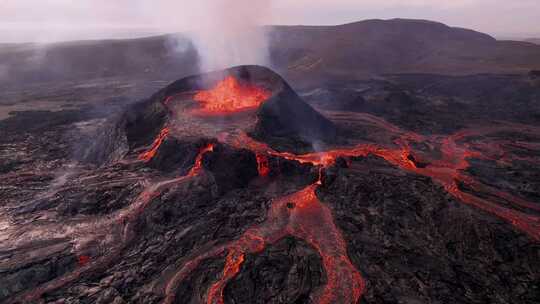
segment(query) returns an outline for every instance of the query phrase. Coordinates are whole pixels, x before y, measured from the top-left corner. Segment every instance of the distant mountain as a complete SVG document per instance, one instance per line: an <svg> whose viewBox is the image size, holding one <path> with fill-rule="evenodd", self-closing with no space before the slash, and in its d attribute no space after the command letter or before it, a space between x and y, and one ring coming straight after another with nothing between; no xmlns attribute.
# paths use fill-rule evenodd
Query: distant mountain
<svg viewBox="0 0 540 304"><path fill-rule="evenodd" d="M419 73L464 74L492 72L496 73L521 72L540 67L540 48L528 43L512 41L498 41L488 35L470 30L450 27L440 23L421 20L392 19L394 20L371 20L331 27L276 27L273 33L273 54L278 56L274 59L281 66L287 64L289 70L296 70L300 73L309 71L310 74L354 75L360 77L367 74L396 73Z"/></svg>
<svg viewBox="0 0 540 304"><path fill-rule="evenodd" d="M529 38L531 39L527 39L524 41L540 45L540 38Z"/></svg>
<svg viewBox="0 0 540 304"><path fill-rule="evenodd" d="M393 19L389 20L370 20L336 26L275 26L270 29L272 67L288 78L299 80L311 79L316 80L347 78L361 78L389 73L433 73L455 75L482 73L520 73L540 68L540 46L525 42L509 41L499 41L488 35L466 29L450 27L440 23L422 20ZM9 77L0 77L0 82L9 82L83 79L108 76L177 78L197 72L198 57L195 50L189 48L180 53L173 52L174 46L170 35L139 39L75 42L51 44L44 48L30 45L0 47L0 69Z"/></svg>

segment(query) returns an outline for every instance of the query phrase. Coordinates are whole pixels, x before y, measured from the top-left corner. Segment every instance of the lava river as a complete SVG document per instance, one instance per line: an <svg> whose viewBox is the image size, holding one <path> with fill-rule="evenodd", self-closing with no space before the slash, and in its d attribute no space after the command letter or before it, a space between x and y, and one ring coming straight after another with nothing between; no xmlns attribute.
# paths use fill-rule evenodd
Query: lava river
<svg viewBox="0 0 540 304"><path fill-rule="evenodd" d="M176 287L204 260L227 252L226 262L220 279L209 288L207 299L207 304L224 304L223 292L229 280L233 278L240 270L246 254L261 252L267 244L272 244L289 235L305 240L317 250L322 259L327 278L327 284L319 290L314 296L315 303L356 303L365 289L365 283L359 272L348 258L346 242L334 222L331 210L317 198L315 191L320 181L295 193L273 200L267 218L263 224L250 228L237 240L229 244L215 248L208 252L202 253L197 253L197 257L189 260L170 282L167 288L167 297L164 303L174 303Z"/></svg>

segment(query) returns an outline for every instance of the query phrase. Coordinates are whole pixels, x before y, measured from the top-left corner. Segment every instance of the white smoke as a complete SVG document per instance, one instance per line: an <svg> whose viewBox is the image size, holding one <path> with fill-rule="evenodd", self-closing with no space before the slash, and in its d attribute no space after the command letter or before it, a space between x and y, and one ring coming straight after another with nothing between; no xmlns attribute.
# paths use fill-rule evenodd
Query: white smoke
<svg viewBox="0 0 540 304"><path fill-rule="evenodd" d="M147 25L165 32L178 32L184 34L172 39L178 39L170 44L172 52L182 53L191 45L195 47L199 56L199 67L201 71L217 70L236 65L249 64L269 65L269 51L268 30L265 26L273 23L272 13L274 0L207 0L191 1L165 0L154 1L144 0L136 0L131 2L131 8L135 7L145 20L151 20ZM191 40L191 44L187 45L185 40L186 36Z"/></svg>
<svg viewBox="0 0 540 304"><path fill-rule="evenodd" d="M199 54L201 71L217 70L236 65L249 64L268 65L269 59L269 45L267 27L263 26L269 24L271 17L271 0L215 0L204 7L205 12L204 16L190 35Z"/></svg>
<svg viewBox="0 0 540 304"><path fill-rule="evenodd" d="M253 64L268 65L269 57L267 29L265 25L272 24L272 9L279 0L203 0L193 1L171 0L117 0L113 1L99 0L83 0L79 1L59 0L49 0L46 5L36 0L18 0L4 2L0 1L0 40L51 42L65 40L81 39L114 38L128 35L123 33L132 32L135 37L139 33L169 33L173 32L185 34L189 37L192 43L186 43L185 36L167 46L173 52L179 54L188 50L191 44L195 46L199 53L201 71L214 70L241 64ZM12 32L25 33L20 39L4 35Z"/></svg>

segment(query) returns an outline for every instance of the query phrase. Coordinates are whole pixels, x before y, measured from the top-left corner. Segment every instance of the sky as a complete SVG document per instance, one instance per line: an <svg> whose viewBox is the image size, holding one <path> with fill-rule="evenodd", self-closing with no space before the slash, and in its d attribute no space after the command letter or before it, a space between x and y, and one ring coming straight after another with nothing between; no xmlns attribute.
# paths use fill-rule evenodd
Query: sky
<svg viewBox="0 0 540 304"><path fill-rule="evenodd" d="M212 10L223 10L232 13L243 8L242 1L230 0L61 0L0 0L0 42L45 42L67 40L137 37L169 32L181 32L195 30L213 16ZM261 24L288 24L325 25L340 24L368 19L412 18L439 21L449 25L474 29L501 38L517 38L540 37L540 0L291 0L251 0L252 3L260 2L264 4L252 6L258 11L253 13ZM215 6L216 2L222 2L226 5Z"/></svg>

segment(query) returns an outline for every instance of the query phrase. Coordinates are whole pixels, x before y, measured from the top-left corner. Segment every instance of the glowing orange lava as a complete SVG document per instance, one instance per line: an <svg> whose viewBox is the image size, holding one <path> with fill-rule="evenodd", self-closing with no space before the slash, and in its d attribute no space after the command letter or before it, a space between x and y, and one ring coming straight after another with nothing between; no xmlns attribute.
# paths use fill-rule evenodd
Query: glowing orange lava
<svg viewBox="0 0 540 304"><path fill-rule="evenodd" d="M232 144L238 147L246 147L259 154L271 155L317 166L327 167L333 164L338 157L355 157L373 155L379 156L388 162L404 170L429 177L440 184L451 194L460 201L492 214L506 221L536 240L540 240L540 217L528 214L502 206L492 201L459 190L458 184L464 184L477 189L484 189L493 196L518 206L536 210L540 210L538 204L516 197L508 193L482 185L471 177L462 172L469 167L469 158L482 158L483 154L471 150L464 146L460 146L457 142L467 137L488 134L500 130L496 128L479 128L474 130L464 130L440 140L441 146L440 150L442 155L440 159L434 159L423 168L419 168L410 158L411 153L408 142L416 141L422 137L413 133L406 133L396 141L400 147L383 147L372 144L363 144L350 148L338 149L322 152L297 155L286 152L277 152L265 144L257 141L242 133L232 140ZM389 131L395 131L398 127L391 127Z"/></svg>
<svg viewBox="0 0 540 304"><path fill-rule="evenodd" d="M199 150L199 153L196 158L194 166L192 167L187 175L188 177L192 177L198 174L202 168L202 160L204 155L208 152L212 152L214 148L214 144L209 144Z"/></svg>
<svg viewBox="0 0 540 304"><path fill-rule="evenodd" d="M237 275L240 270L246 254L251 253L257 253L263 250L268 244L272 244L290 235L295 236L306 241L317 250L322 259L327 278L327 283L314 293L314 303L324 304L337 303L357 303L365 288L365 282L361 275L348 258L346 242L334 222L331 210L317 198L315 191L319 184L316 183L292 194L273 200L266 221L249 229L237 240L229 244L215 248L188 261L169 283L166 289L165 303L174 303L175 298L174 291L186 276L195 269L203 259L218 255L224 252L228 252L224 269L219 280L210 286L207 296L207 304L224 304L223 291L229 281Z"/></svg>
<svg viewBox="0 0 540 304"><path fill-rule="evenodd" d="M267 155L261 154L256 154L256 158L257 162L259 176L260 176L264 177L269 175L270 171Z"/></svg>
<svg viewBox="0 0 540 304"><path fill-rule="evenodd" d="M158 136L154 141L151 147L148 151L145 152L140 154L138 158L143 161L147 162L151 160L156 154L159 148L163 142L169 134L170 130L166 127L162 129L158 135Z"/></svg>
<svg viewBox="0 0 540 304"><path fill-rule="evenodd" d="M29 303L34 302L46 293L57 289L78 279L85 273L90 271L95 267L107 265L113 262L115 258L135 236L135 232L133 226L136 221L149 204L156 198L166 189L172 185L181 183L199 174L203 168L202 161L204 154L213 151L214 145L210 144L201 149L196 158L194 165L186 176L177 177L169 180L161 181L151 184L140 194L127 212L121 214L113 221L122 227L122 239L112 246L107 255L94 260L90 256L82 255L77 257L79 268L47 283L42 284L33 290L16 296L10 303ZM170 131L164 128L152 146L152 153L149 159L153 157L159 146Z"/></svg>
<svg viewBox="0 0 540 304"><path fill-rule="evenodd" d="M237 112L258 107L271 96L271 93L264 89L251 85L240 83L237 79L232 76L228 76L213 88L209 90L199 92L194 96L194 100L198 101L202 108L202 113L211 114L224 114Z"/></svg>

